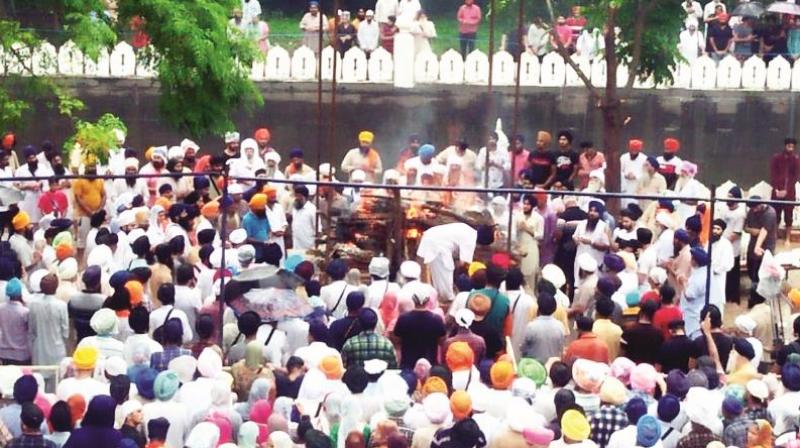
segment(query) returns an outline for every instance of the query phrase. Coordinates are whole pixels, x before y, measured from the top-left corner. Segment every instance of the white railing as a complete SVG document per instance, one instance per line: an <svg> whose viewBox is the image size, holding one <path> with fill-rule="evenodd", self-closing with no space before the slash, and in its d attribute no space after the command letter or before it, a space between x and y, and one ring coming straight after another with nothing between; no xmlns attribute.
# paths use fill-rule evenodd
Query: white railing
<svg viewBox="0 0 800 448"><path fill-rule="evenodd" d="M402 78L407 88L409 78L417 84L453 84L486 85L489 79L489 57L479 49L464 58L455 50L448 50L439 57L430 51L417 54L413 63L395 60L395 56L380 47L368 57L360 48L352 48L342 56L330 46L323 49L321 66L317 60L317 55L307 47L300 47L291 53L280 46L273 46L265 59L253 64L251 78L256 81L308 82L315 79L320 65L323 79L332 80L335 57L337 81L343 83L392 83ZM767 63L754 55L742 63L730 55L718 63L704 55L689 63L680 63L674 71L674 82L670 85L655 85L652 79L635 81L635 88L674 88L703 90L800 91L800 64L793 64L780 56ZM112 51L102 51L97 62L85 57L75 44L69 41L58 48L47 42L32 50L21 45L14 46L16 53L22 56L23 62L0 49L0 75L8 73L25 74L32 70L38 75L57 75L69 77L114 78L150 78L156 75L155 70L141 62L133 48L124 42L115 46ZM579 87L583 84L574 70L556 53L548 53L541 59L526 53L521 56L520 84L525 87ZM509 86L515 84L517 65L511 53L500 51L495 54L493 64L493 83L498 86ZM604 60L575 57L575 62L598 88L606 85L606 66ZM621 65L618 69L618 85L627 83L627 69Z"/></svg>

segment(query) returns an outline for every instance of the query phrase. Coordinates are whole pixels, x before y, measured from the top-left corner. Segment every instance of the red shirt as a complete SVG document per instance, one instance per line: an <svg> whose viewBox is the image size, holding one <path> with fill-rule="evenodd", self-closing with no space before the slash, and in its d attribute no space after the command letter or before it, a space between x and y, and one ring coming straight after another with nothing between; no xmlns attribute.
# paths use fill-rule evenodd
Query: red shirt
<svg viewBox="0 0 800 448"><path fill-rule="evenodd" d="M63 191L59 190L57 191L48 191L41 194L38 204L38 207L44 215L56 212L60 218L66 214L68 207L68 201L67 197Z"/></svg>
<svg viewBox="0 0 800 448"><path fill-rule="evenodd" d="M606 343L598 338L596 334L590 332L581 334L576 340L569 344L565 352L564 361L568 364L579 358L588 359L597 362L609 364L609 359L608 348Z"/></svg>
<svg viewBox="0 0 800 448"><path fill-rule="evenodd" d="M678 306L674 305L662 305L661 308L654 313L653 326L660 330L664 336L665 340L671 336L668 328L669 323L674 320L682 320L683 316L682 312Z"/></svg>
<svg viewBox="0 0 800 448"><path fill-rule="evenodd" d="M772 156L770 167L770 183L774 190L786 190L787 193L785 199L793 200L795 196L795 184L798 180L800 173L800 158L795 152L790 153L783 151Z"/></svg>

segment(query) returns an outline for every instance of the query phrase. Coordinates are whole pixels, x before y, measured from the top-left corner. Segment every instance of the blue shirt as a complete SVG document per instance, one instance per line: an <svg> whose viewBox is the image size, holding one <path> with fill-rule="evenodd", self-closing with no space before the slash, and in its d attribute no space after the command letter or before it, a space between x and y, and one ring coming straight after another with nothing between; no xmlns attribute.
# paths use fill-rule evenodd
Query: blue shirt
<svg viewBox="0 0 800 448"><path fill-rule="evenodd" d="M242 227L246 232L248 238L259 241L267 241L270 231L269 221L265 215L263 218L257 216L251 212L249 212L242 218Z"/></svg>

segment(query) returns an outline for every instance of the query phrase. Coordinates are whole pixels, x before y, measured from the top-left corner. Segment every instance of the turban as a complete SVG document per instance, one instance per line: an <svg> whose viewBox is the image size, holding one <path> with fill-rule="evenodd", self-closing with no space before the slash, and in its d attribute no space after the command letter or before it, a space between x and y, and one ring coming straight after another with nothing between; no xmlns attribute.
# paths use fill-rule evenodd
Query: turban
<svg viewBox="0 0 800 448"><path fill-rule="evenodd" d="M674 232L674 239L675 239L685 244L689 244L690 242L690 238L686 230L682 229L679 229Z"/></svg>
<svg viewBox="0 0 800 448"><path fill-rule="evenodd" d="M483 294L477 293L468 298L468 309L472 311L478 321L482 320L487 315L491 308L491 303L490 299Z"/></svg>
<svg viewBox="0 0 800 448"><path fill-rule="evenodd" d="M468 269L468 274L470 277L476 272L480 270L486 270L486 265L481 262L477 261L474 261L469 264Z"/></svg>
<svg viewBox="0 0 800 448"><path fill-rule="evenodd" d="M592 273L597 271L598 267L597 262L589 253L582 253L577 257L576 261L580 269L584 271Z"/></svg>
<svg viewBox="0 0 800 448"><path fill-rule="evenodd" d="M689 382L686 374L682 371L678 369L673 369L666 375L666 382L667 392L680 398L684 398L689 388Z"/></svg>
<svg viewBox="0 0 800 448"><path fill-rule="evenodd" d="M103 336L116 334L117 330L117 325L118 323L116 313L112 310L108 308L101 308L93 314L90 320L90 326L96 334ZM75 362L77 367L78 360L76 358Z"/></svg>
<svg viewBox="0 0 800 448"><path fill-rule="evenodd" d="M623 259L618 255L611 253L607 253L603 259L603 263L606 268L614 272L622 272L625 268L625 263Z"/></svg>
<svg viewBox="0 0 800 448"><path fill-rule="evenodd" d="M742 401L734 396L726 396L722 403L722 408L723 412L729 416L734 417L739 416L743 410L743 406Z"/></svg>
<svg viewBox="0 0 800 448"><path fill-rule="evenodd" d="M402 277L412 279L418 279L421 275L421 267L417 262L413 261L404 261L400 266L400 273Z"/></svg>
<svg viewBox="0 0 800 448"><path fill-rule="evenodd" d="M552 430L542 427L540 428L527 428L523 430L523 436L525 440L529 445L540 446L548 446L554 439L555 434Z"/></svg>
<svg viewBox="0 0 800 448"><path fill-rule="evenodd" d="M435 376L429 376L423 385L422 388L423 395L427 396L433 394L438 393L447 394L448 390L447 384L445 382L442 378Z"/></svg>
<svg viewBox="0 0 800 448"><path fill-rule="evenodd" d="M22 296L22 282L17 278L12 278L7 282L5 292L7 297L12 298L18 298Z"/></svg>
<svg viewBox="0 0 800 448"><path fill-rule="evenodd" d="M203 206L201 210L201 214L205 217L210 219L215 217L219 213L220 205L218 201L210 201Z"/></svg>
<svg viewBox="0 0 800 448"><path fill-rule="evenodd" d="M552 137L550 133L545 131L538 131L537 134L537 140L539 140L543 141L545 146L549 146L552 140Z"/></svg>
<svg viewBox="0 0 800 448"><path fill-rule="evenodd" d="M639 291L634 289L626 293L625 297L626 305L631 308L640 305L640 295Z"/></svg>
<svg viewBox="0 0 800 448"><path fill-rule="evenodd" d="M606 296L610 297L618 290L618 286L614 279L608 276L603 276L598 280L597 287L598 291L599 291Z"/></svg>
<svg viewBox="0 0 800 448"><path fill-rule="evenodd" d="M644 363L636 365L631 371L630 378L631 390L644 392L652 395L654 391L658 374L654 367L651 364Z"/></svg>
<svg viewBox="0 0 800 448"><path fill-rule="evenodd" d="M13 388L13 396L15 401L19 404L27 402L33 402L36 397L38 390L38 384L33 375L27 374L19 377L15 382Z"/></svg>
<svg viewBox="0 0 800 448"><path fill-rule="evenodd" d="M31 145L28 145L24 147L23 152L24 157L26 158L37 155L37 152L35 147Z"/></svg>
<svg viewBox="0 0 800 448"><path fill-rule="evenodd" d="M685 225L686 229L696 232L700 232L702 229L702 223L701 218L697 215L693 215L685 220Z"/></svg>
<svg viewBox="0 0 800 448"><path fill-rule="evenodd" d="M15 231L20 231L26 229L30 222L30 217L25 211L21 211L16 214L12 220L12 225Z"/></svg>
<svg viewBox="0 0 800 448"><path fill-rule="evenodd" d="M790 391L800 391L800 365L793 363L788 363L783 366L781 373L783 374L781 379L784 387Z"/></svg>
<svg viewBox="0 0 800 448"><path fill-rule="evenodd" d="M637 445L648 448L653 446L660 441L661 433L661 426L657 419L652 416L646 415L639 419L637 426Z"/></svg>
<svg viewBox="0 0 800 448"><path fill-rule="evenodd" d="M793 306L798 307L800 307L800 289L794 288L792 288L789 293L788 296Z"/></svg>
<svg viewBox="0 0 800 448"><path fill-rule="evenodd" d="M668 152L677 152L680 148L680 141L674 138L668 138L663 141L664 150Z"/></svg>
<svg viewBox="0 0 800 448"><path fill-rule="evenodd" d="M547 371L543 365L537 360L533 358L521 358L518 363L517 369L520 376L531 379L535 383L537 387L542 386L545 382L547 378Z"/></svg>
<svg viewBox="0 0 800 448"><path fill-rule="evenodd" d="M563 270L556 265L551 263L546 265L542 268L541 275L543 279L553 284L554 287L558 289L562 288L566 283L566 278Z"/></svg>
<svg viewBox="0 0 800 448"><path fill-rule="evenodd" d="M337 258L329 262L326 268L326 273L330 276L335 279L339 279L344 277L348 269L347 264L344 260Z"/></svg>
<svg viewBox="0 0 800 448"><path fill-rule="evenodd" d="M384 279L388 277L389 273L390 263L388 258L384 257L374 257L370 262L368 268L369 274L379 278Z"/></svg>
<svg viewBox="0 0 800 448"><path fill-rule="evenodd" d="M358 136L358 138L359 142L363 142L368 144L372 143L374 139L374 135L372 132L368 131L361 131Z"/></svg>
<svg viewBox="0 0 800 448"><path fill-rule="evenodd" d="M702 371L698 369L692 369L687 375L687 381L690 389L696 387L708 388L709 384L709 380L706 374Z"/></svg>
<svg viewBox="0 0 800 448"><path fill-rule="evenodd" d="M176 159L178 160L183 159L184 155L184 150L179 146L173 146L169 148L168 153L168 158L171 160Z"/></svg>
<svg viewBox="0 0 800 448"><path fill-rule="evenodd" d="M251 245L247 244L242 246L237 249L237 257L240 263L245 263L254 259L256 254L255 248Z"/></svg>
<svg viewBox="0 0 800 448"><path fill-rule="evenodd" d="M591 200L588 205L588 209L590 209L594 208L597 210L598 214L603 215L605 211L605 206L602 201L596 200Z"/></svg>
<svg viewBox="0 0 800 448"><path fill-rule="evenodd" d="M249 205L252 210L265 210L267 201L267 196L261 193L257 193L249 200Z"/></svg>
<svg viewBox="0 0 800 448"><path fill-rule="evenodd" d="M641 151L643 148L643 143L641 140L635 139L630 139L628 145L629 150L634 151Z"/></svg>
<svg viewBox="0 0 800 448"><path fill-rule="evenodd" d="M224 136L224 140L226 144L239 142L240 138L240 136L238 132L226 132Z"/></svg>
<svg viewBox="0 0 800 448"><path fill-rule="evenodd" d="M176 372L166 370L159 373L154 382L154 393L157 399L163 401L168 401L176 394L180 385L180 380Z"/></svg>
<svg viewBox="0 0 800 448"><path fill-rule="evenodd" d="M172 206L172 202L167 198L162 196L162 197L157 198L155 202L155 205L160 206L164 211L168 212Z"/></svg>
<svg viewBox="0 0 800 448"><path fill-rule="evenodd" d="M589 436L591 431L589 423L586 417L580 412L573 409L569 409L562 415L561 422L561 429L564 436L574 441L585 441Z"/></svg>
<svg viewBox="0 0 800 448"><path fill-rule="evenodd" d="M197 190L202 190L210 187L210 180L208 177L204 176L195 176L193 179L193 185L196 191Z"/></svg>
<svg viewBox="0 0 800 448"><path fill-rule="evenodd" d="M159 372L157 370L150 368L146 368L136 376L135 382L139 395L149 400L155 399L154 384L156 378Z"/></svg>
<svg viewBox="0 0 800 448"><path fill-rule="evenodd" d="M3 136L2 140L2 144L3 148L8 149L10 149L15 145L16 141L15 135L12 133L7 133Z"/></svg>
<svg viewBox="0 0 800 448"><path fill-rule="evenodd" d="M731 187L728 193L728 195L732 198L742 199L742 191L740 187L738 186L734 186L732 187Z"/></svg>
<svg viewBox="0 0 800 448"><path fill-rule="evenodd" d="M153 151L151 155L151 159L153 160L157 158L166 163L166 162L168 158L168 148L165 146L161 146L153 148Z"/></svg>
<svg viewBox="0 0 800 448"><path fill-rule="evenodd" d="M765 400L769 397L769 392L768 388L766 384L763 380L757 379L753 379L748 381L746 385L746 390L749 395L760 400Z"/></svg>
<svg viewBox="0 0 800 448"><path fill-rule="evenodd" d="M91 346L85 346L83 347L78 347L73 354L73 363L76 369L81 370L89 370L94 369L99 353L95 347Z"/></svg>
<svg viewBox="0 0 800 448"><path fill-rule="evenodd" d="M680 171L682 175L683 174L688 176L693 177L697 174L698 169L697 165L688 161L683 161Z"/></svg>
<svg viewBox="0 0 800 448"><path fill-rule="evenodd" d="M684 409L686 414L690 421L706 428L717 434L721 434L723 427L722 423L718 417L720 402L714 398L714 393L707 389L699 387L694 387L690 389L684 402Z"/></svg>
<svg viewBox="0 0 800 448"><path fill-rule="evenodd" d="M222 360L219 353L215 350L207 346L201 353L198 358L197 367L198 372L204 377L214 379L219 377L222 372Z"/></svg>
<svg viewBox="0 0 800 448"><path fill-rule="evenodd" d="M254 138L257 140L269 140L271 137L270 131L266 128L258 128L254 133Z"/></svg>
<svg viewBox="0 0 800 448"><path fill-rule="evenodd" d="M420 158L429 158L433 156L435 151L435 149L433 145L429 144L426 144L421 146L418 150L418 154Z"/></svg>
<svg viewBox="0 0 800 448"><path fill-rule="evenodd" d="M627 390L624 384L619 380L609 375L603 382L600 388L599 395L602 402L618 406L624 403L627 397Z"/></svg>
<svg viewBox="0 0 800 448"><path fill-rule="evenodd" d="M144 295L144 288L141 282L134 280L130 280L125 283L124 288L129 292L131 306L138 306L142 302Z"/></svg>
<svg viewBox="0 0 800 448"><path fill-rule="evenodd" d="M294 148L290 150L290 158L304 158L304 154L302 149L300 148Z"/></svg>
<svg viewBox="0 0 800 448"><path fill-rule="evenodd" d="M511 362L503 360L495 363L490 370L490 376L492 385L495 389L504 390L509 389L512 384L515 377L513 365Z"/></svg>
<svg viewBox="0 0 800 448"><path fill-rule="evenodd" d="M617 357L612 363L610 367L611 369L611 375L621 381L626 385L630 383L630 377L632 369L635 367L635 363L629 359L625 357Z"/></svg>
<svg viewBox="0 0 800 448"><path fill-rule="evenodd" d="M454 392L450 398L450 408L455 419L460 420L469 417L472 411L472 401L470 396L467 392L459 390Z"/></svg>
<svg viewBox="0 0 800 448"><path fill-rule="evenodd" d="M263 193L267 196L268 200L273 200L277 198L277 190L274 186L269 185L265 187L264 186Z"/></svg>
<svg viewBox="0 0 800 448"><path fill-rule="evenodd" d="M428 420L433 424L441 424L446 421L450 412L450 401L447 396L445 391L441 393L433 393L425 397L422 403L423 411Z"/></svg>
<svg viewBox="0 0 800 448"><path fill-rule="evenodd" d="M281 156L275 151L269 151L264 155L264 159L266 163L271 161L275 163L275 164L279 164L281 161Z"/></svg>
<svg viewBox="0 0 800 448"><path fill-rule="evenodd" d="M353 182L365 182L366 180L366 174L363 170L359 169L354 169L350 174L350 181Z"/></svg>
<svg viewBox="0 0 800 448"><path fill-rule="evenodd" d="M508 253L497 252L499 253L494 253L491 257L491 263L507 271L510 267L511 258Z"/></svg>
<svg viewBox="0 0 800 448"><path fill-rule="evenodd" d="M659 399L657 407L657 414L660 419L665 422L668 423L675 419L680 412L680 399L673 394L667 393Z"/></svg>
<svg viewBox="0 0 800 448"><path fill-rule="evenodd" d="M133 168L138 170L139 166L139 162L138 159L134 158L135 157L125 158L125 167L128 168Z"/></svg>
<svg viewBox="0 0 800 448"><path fill-rule="evenodd" d="M709 261L709 257L707 253L703 248L699 247L694 247L690 249L692 259L700 266L706 266Z"/></svg>
<svg viewBox="0 0 800 448"><path fill-rule="evenodd" d="M322 358L319 364L319 368L326 377L328 379L334 380L342 378L343 372L343 368L341 360L338 356L331 355Z"/></svg>
<svg viewBox="0 0 800 448"><path fill-rule="evenodd" d="M652 166L655 170L658 170L660 166L660 165L656 158L652 156L648 156L646 160L646 162Z"/></svg>
<svg viewBox="0 0 800 448"><path fill-rule="evenodd" d="M610 371L609 367L604 364L585 359L578 359L573 363L572 370L572 376L577 386L588 392L597 393L603 381Z"/></svg>
<svg viewBox="0 0 800 448"><path fill-rule="evenodd" d="M751 343L744 338L736 338L734 341L734 348L737 353L742 356L748 360L754 359L756 355L753 347Z"/></svg>
<svg viewBox="0 0 800 448"><path fill-rule="evenodd" d="M626 414L630 423L635 425L641 417L647 414L647 405L642 398L638 397L634 397L626 403L624 407L624 411Z"/></svg>
<svg viewBox="0 0 800 448"><path fill-rule="evenodd" d="M474 353L467 343L459 341L451 344L449 346L446 353L446 363L449 369L453 372L467 370L471 369L474 364Z"/></svg>
<svg viewBox="0 0 800 448"><path fill-rule="evenodd" d="M311 280L315 272L315 268L313 264L309 261L303 260L294 267L293 272L301 277L307 281Z"/></svg>

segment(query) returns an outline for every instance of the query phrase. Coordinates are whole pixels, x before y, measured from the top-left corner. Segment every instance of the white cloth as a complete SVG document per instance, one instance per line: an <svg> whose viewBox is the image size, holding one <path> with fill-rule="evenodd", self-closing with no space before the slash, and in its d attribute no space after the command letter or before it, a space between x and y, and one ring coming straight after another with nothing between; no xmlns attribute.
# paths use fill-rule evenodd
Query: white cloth
<svg viewBox="0 0 800 448"><path fill-rule="evenodd" d="M512 327L511 340L516 358L519 359L522 355L521 349L524 341L525 329L531 318L531 311L536 305L535 299L523 290L518 290L514 291L505 291L509 301L509 309L512 316Z"/></svg>
<svg viewBox="0 0 800 448"><path fill-rule="evenodd" d="M724 313L726 298L726 283L727 273L733 268L734 264L733 248L729 240L723 237L713 244L711 254L712 274L709 297L709 303L718 307L722 313Z"/></svg>
<svg viewBox="0 0 800 448"><path fill-rule="evenodd" d="M435 158L431 160L429 164L424 164L418 156L416 156L407 160L404 164L405 171L414 170L417 172L416 184L421 184L421 179L423 174L429 174L434 177L439 176L444 176L446 173L446 167L437 162Z"/></svg>
<svg viewBox="0 0 800 448"><path fill-rule="evenodd" d="M288 224L285 211L283 207L280 203L276 202L275 204L266 208L266 214L270 228L270 235L267 241L269 243L273 243L278 244L282 251L283 257L286 257L286 253L284 236L275 236L273 232L278 231L287 232Z"/></svg>
<svg viewBox="0 0 800 448"><path fill-rule="evenodd" d="M329 356L339 356L338 351L333 348L328 346L327 343L315 341L306 346L298 348L294 353L294 355L300 358L304 361L304 365L309 369L317 369L322 358Z"/></svg>
<svg viewBox="0 0 800 448"><path fill-rule="evenodd" d="M385 280L373 280L367 288L367 296L366 307L377 309L382 301L385 294L390 292L397 294L400 292L400 286L396 283Z"/></svg>
<svg viewBox="0 0 800 448"><path fill-rule="evenodd" d="M49 189L47 180L31 181L19 181L19 185L28 187L39 184L39 191L23 190L23 200L18 203L19 209L27 213L30 217L31 223L37 223L42 215L38 206L38 202L42 192L50 190ZM17 169L14 173L15 177L32 177L33 175L30 171L28 164L24 164ZM53 171L48 167L44 166L40 163L36 171L35 176L42 176L46 178L54 175Z"/></svg>
<svg viewBox="0 0 800 448"><path fill-rule="evenodd" d="M16 254L18 260L23 268L27 268L33 265L34 248L31 242L24 236L20 234L14 233L8 240L11 248Z"/></svg>
<svg viewBox="0 0 800 448"><path fill-rule="evenodd" d="M378 48L379 42L379 35L380 28L377 20L364 20L359 25L357 36L359 47L365 51L372 51Z"/></svg>
<svg viewBox="0 0 800 448"><path fill-rule="evenodd" d="M306 202L302 208L298 209L293 207L291 213L293 218L291 226L293 242L293 248L296 250L306 251L315 247L316 231L315 232L317 210L314 204L310 202Z"/></svg>
<svg viewBox="0 0 800 448"><path fill-rule="evenodd" d="M187 322L190 328L194 328L199 311L203 304L200 289L190 287L183 285L175 285L175 305L176 311L183 311L187 318Z"/></svg>
<svg viewBox="0 0 800 448"><path fill-rule="evenodd" d="M449 300L453 295L453 274L455 267L453 256L457 254L460 261L466 263L472 262L474 253L477 243L477 231L467 224L461 223L452 223L433 227L424 232L418 247L417 254L431 269L431 279L434 287L439 294L440 300Z"/></svg>
<svg viewBox="0 0 800 448"><path fill-rule="evenodd" d="M692 0L687 0L680 3L687 15L687 20L692 19L699 24L703 17L703 6L698 1ZM691 13L689 10L691 7Z"/></svg>
<svg viewBox="0 0 800 448"><path fill-rule="evenodd" d="M705 40L702 34L697 30L693 31L685 30L680 33L678 46L679 52L686 60L689 64L700 56L699 55L704 53L705 49Z"/></svg>
<svg viewBox="0 0 800 448"><path fill-rule="evenodd" d="M624 448L635 447L637 444L637 429L636 425L629 425L624 428L616 431L612 434L606 446L608 448Z"/></svg>
<svg viewBox="0 0 800 448"><path fill-rule="evenodd" d="M592 231L587 230L588 220L583 220L579 222L574 233L574 237L577 241L582 238L586 238L590 239L592 243L598 243L609 244L609 231L608 224L600 218ZM577 262L578 258L584 253L588 253L593 258L597 261L598 266L602 265L605 252L596 249L589 244L577 243L577 248L574 266L574 277L577 285L579 277L579 266Z"/></svg>
<svg viewBox="0 0 800 448"><path fill-rule="evenodd" d="M691 338L695 337L694 333L700 331L700 315L701 311L705 305L706 277L706 267L694 267L688 279L686 287L680 300L680 306L684 316L686 334Z"/></svg>
<svg viewBox="0 0 800 448"><path fill-rule="evenodd" d="M86 403L90 402L92 398L98 395L109 395L109 386L93 378L68 378L60 381L56 389L56 395L59 400L65 401L71 396L75 394L80 394L85 399Z"/></svg>
<svg viewBox="0 0 800 448"><path fill-rule="evenodd" d="M415 20L417 14L422 8L419 0L400 0L400 1L397 7L397 21L402 22L409 23Z"/></svg>
<svg viewBox="0 0 800 448"><path fill-rule="evenodd" d="M732 235L736 234L739 237L734 237L735 240L731 242L734 257L739 257L741 254L741 238L744 226L744 223L747 212L745 206L742 204L738 204L736 208L732 209L725 207L721 217L726 222L726 228L722 236L730 240Z"/></svg>
<svg viewBox="0 0 800 448"><path fill-rule="evenodd" d="M633 160L630 153L624 153L620 158L620 168L621 178L620 182L621 192L632 194L636 193L637 187L643 170L643 166L646 161L647 157L645 154L641 153ZM627 204L636 202L635 200L627 199L623 199L621 206L623 207L627 206ZM627 180L626 176L633 177Z"/></svg>
<svg viewBox="0 0 800 448"><path fill-rule="evenodd" d="M775 425L773 429L773 434L778 435L783 433L794 427L800 415L800 409L797 404L800 403L800 392L786 392L781 396L774 398L769 404L767 409L770 415L775 420Z"/></svg>
<svg viewBox="0 0 800 448"><path fill-rule="evenodd" d="M489 153L489 162L500 166L501 167L493 166L488 167L488 187L494 189L504 187L506 173L510 170L511 165L509 152L499 147ZM478 153L475 164L475 169L481 173L482 179L487 175L486 162L486 147L482 147Z"/></svg>
<svg viewBox="0 0 800 448"><path fill-rule="evenodd" d="M411 27L411 33L414 37L415 53L417 54L431 51L430 40L437 37L437 33L434 22L427 20L416 20Z"/></svg>
<svg viewBox="0 0 800 448"><path fill-rule="evenodd" d="M260 1L256 0L242 0L241 4L242 14L242 23L246 24L250 24L255 16L260 16L262 12Z"/></svg>
<svg viewBox="0 0 800 448"><path fill-rule="evenodd" d="M190 419L188 407L182 403L171 401L155 401L144 405L142 410L143 418L143 426L146 428L149 421L153 419L162 417L168 420L170 424L167 434L166 442L167 446L179 447L184 446L184 441L188 433Z"/></svg>
<svg viewBox="0 0 800 448"><path fill-rule="evenodd" d="M102 360L111 357L122 357L124 352L124 343L121 341L109 336L90 336L82 339L76 348L87 347L94 347L98 352L98 360Z"/></svg>
<svg viewBox="0 0 800 448"><path fill-rule="evenodd" d="M128 365L134 365L134 355L140 350L146 357L149 364L150 355L159 352L163 352L163 346L154 340L153 340L148 334L132 334L125 340L123 350L123 358Z"/></svg>
<svg viewBox="0 0 800 448"><path fill-rule="evenodd" d="M149 317L149 324L151 337L155 329L163 325L167 316L171 310L170 319L175 318L181 321L183 329L183 342L186 343L190 342L193 338L193 327L189 326L189 320L185 313L179 309L174 308L172 305L165 305L152 311Z"/></svg>
<svg viewBox="0 0 800 448"><path fill-rule="evenodd" d="M388 16L397 16L398 10L398 0L377 0L375 7L375 20L379 23L388 23Z"/></svg>
<svg viewBox="0 0 800 448"><path fill-rule="evenodd" d="M326 307L331 314L333 319L338 319L344 317L347 313L346 299L349 293L358 291L357 287L348 284L343 280L337 280L321 288L320 293L320 299L325 303Z"/></svg>

